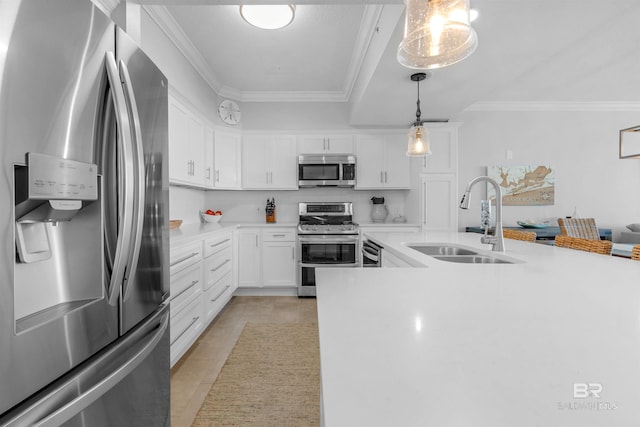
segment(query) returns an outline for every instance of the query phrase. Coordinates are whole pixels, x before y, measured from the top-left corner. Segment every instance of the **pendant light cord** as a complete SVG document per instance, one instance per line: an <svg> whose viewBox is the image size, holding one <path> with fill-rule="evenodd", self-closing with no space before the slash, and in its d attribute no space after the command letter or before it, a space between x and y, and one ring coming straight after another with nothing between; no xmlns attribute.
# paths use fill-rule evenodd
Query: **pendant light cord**
<svg viewBox="0 0 640 427"><path fill-rule="evenodd" d="M417 101L416 120L416 124L419 125L420 125L421 114L420 105L419 88L420 80L417 80Z"/></svg>

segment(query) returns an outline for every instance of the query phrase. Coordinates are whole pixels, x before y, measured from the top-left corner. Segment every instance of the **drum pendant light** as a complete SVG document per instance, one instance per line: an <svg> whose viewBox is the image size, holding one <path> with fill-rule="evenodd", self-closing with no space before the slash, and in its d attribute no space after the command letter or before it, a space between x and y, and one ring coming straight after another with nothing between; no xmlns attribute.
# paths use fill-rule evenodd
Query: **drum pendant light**
<svg viewBox="0 0 640 427"><path fill-rule="evenodd" d="M400 64L408 68L417 69L433 69L447 66L463 60L474 52L477 46L477 35L470 23L470 7L469 0L405 0L406 9L404 37L398 48L397 58Z"/></svg>
<svg viewBox="0 0 640 427"><path fill-rule="evenodd" d="M411 75L411 80L416 81L418 90L417 95L417 101L416 120L413 124L408 134L408 142L406 156L424 156L431 155L431 152L427 129L423 125L424 122L421 120L421 116L419 92L419 88L420 82L430 76L425 73L416 73Z"/></svg>

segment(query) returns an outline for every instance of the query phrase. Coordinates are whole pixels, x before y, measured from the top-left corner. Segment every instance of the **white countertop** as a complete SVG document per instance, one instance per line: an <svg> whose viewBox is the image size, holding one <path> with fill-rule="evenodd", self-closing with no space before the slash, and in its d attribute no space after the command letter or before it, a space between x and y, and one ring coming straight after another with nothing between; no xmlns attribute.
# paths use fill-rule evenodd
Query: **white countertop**
<svg viewBox="0 0 640 427"><path fill-rule="evenodd" d="M397 255L411 256L414 264L423 263L427 268L379 269L317 269L317 294L320 340L324 425L337 426L510 426L637 426L640 419L640 262L538 244L506 240L506 256L525 261L517 264L469 265L442 262L404 247L403 242L450 242L487 251L488 246L479 244L480 235L472 233L375 233L368 235ZM595 392L601 384L600 397L582 398L581 384L574 399L574 384L591 383Z"/></svg>

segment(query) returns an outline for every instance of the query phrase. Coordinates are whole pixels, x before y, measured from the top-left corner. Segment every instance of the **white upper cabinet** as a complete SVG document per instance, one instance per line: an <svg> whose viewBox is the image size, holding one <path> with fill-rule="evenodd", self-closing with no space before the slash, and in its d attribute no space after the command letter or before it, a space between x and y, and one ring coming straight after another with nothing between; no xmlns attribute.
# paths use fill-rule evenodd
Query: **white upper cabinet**
<svg viewBox="0 0 640 427"><path fill-rule="evenodd" d="M291 135L247 135L243 137L242 162L242 189L259 189L292 190L297 189L296 158L296 137Z"/></svg>
<svg viewBox="0 0 640 427"><path fill-rule="evenodd" d="M214 154L215 146L214 131L211 126L206 126L205 129L204 171L204 184L205 188L210 189L214 189L214 179L215 173Z"/></svg>
<svg viewBox="0 0 640 427"><path fill-rule="evenodd" d="M205 128L203 122L186 107L170 95L169 100L169 176L171 182L181 184L199 186L204 185L204 164Z"/></svg>
<svg viewBox="0 0 640 427"><path fill-rule="evenodd" d="M303 154L335 154L342 153L353 154L353 135L342 135L336 134L334 135L298 135L298 153Z"/></svg>
<svg viewBox="0 0 640 427"><path fill-rule="evenodd" d="M458 131L457 124L449 124L438 126L427 124L427 127L432 154L424 158L422 172L427 173L457 173L458 139Z"/></svg>
<svg viewBox="0 0 640 427"><path fill-rule="evenodd" d="M240 134L220 131L215 130L214 155L214 172L213 177L215 189L241 189L241 138Z"/></svg>
<svg viewBox="0 0 640 427"><path fill-rule="evenodd" d="M404 133L384 135L357 135L356 140L356 168L357 172L356 189L407 189L411 188L410 169L410 159L406 155L406 137Z"/></svg>

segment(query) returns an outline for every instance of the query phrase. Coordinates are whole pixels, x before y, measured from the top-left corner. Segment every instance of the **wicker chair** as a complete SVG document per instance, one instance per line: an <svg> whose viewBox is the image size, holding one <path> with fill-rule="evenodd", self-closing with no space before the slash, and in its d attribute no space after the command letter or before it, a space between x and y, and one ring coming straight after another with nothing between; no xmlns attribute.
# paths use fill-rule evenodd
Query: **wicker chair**
<svg viewBox="0 0 640 427"><path fill-rule="evenodd" d="M606 255L610 255L612 248L612 241L587 239L573 237L562 235L558 235L555 239L555 246L585 251Z"/></svg>
<svg viewBox="0 0 640 427"><path fill-rule="evenodd" d="M531 242L535 242L537 236L535 232L520 231L516 230L504 229L503 234L504 238Z"/></svg>
<svg viewBox="0 0 640 427"><path fill-rule="evenodd" d="M561 235L586 239L600 240L600 234L593 218L558 218L558 222Z"/></svg>
<svg viewBox="0 0 640 427"><path fill-rule="evenodd" d="M640 245L634 245L632 249L632 254L631 259L640 261Z"/></svg>

